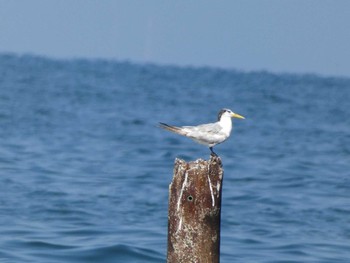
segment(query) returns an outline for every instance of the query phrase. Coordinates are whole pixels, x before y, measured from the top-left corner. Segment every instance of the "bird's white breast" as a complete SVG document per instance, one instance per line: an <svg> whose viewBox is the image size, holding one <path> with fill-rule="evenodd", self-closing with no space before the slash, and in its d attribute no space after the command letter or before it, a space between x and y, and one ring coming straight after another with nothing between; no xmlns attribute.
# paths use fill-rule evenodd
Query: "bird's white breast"
<svg viewBox="0 0 350 263"><path fill-rule="evenodd" d="M219 122L222 128L222 131L221 132L227 136L228 137L229 137L232 129L232 121L230 117L222 117L220 121Z"/></svg>

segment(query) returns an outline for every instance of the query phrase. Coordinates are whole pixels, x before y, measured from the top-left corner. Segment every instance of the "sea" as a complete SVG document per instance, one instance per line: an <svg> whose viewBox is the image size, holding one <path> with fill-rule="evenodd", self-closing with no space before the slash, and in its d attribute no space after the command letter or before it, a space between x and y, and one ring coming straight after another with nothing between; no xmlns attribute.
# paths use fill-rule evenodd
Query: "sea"
<svg viewBox="0 0 350 263"><path fill-rule="evenodd" d="M115 263L166 262L167 246L168 187L172 179L175 158L191 161L210 158L210 152L207 147L157 127L159 122L175 125L194 125L216 121L219 109L228 108L244 116L246 120L234 119L233 132L228 140L214 148L222 160L224 171L221 220L221 263L350 263L350 78L300 74L274 73L264 71L248 72L232 69L146 64L104 59L60 59L24 54L0 53L0 263L111 262Z"/></svg>

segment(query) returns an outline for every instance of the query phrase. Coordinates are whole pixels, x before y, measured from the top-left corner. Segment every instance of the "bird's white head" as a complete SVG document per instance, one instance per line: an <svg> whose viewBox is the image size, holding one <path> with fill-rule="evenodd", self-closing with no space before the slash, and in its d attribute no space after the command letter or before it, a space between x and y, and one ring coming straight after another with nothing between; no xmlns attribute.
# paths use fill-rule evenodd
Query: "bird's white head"
<svg viewBox="0 0 350 263"><path fill-rule="evenodd" d="M231 117L237 118L244 119L246 118L238 114L233 112L229 109L224 109L220 110L220 111L218 115L218 121L219 121L223 118L233 118Z"/></svg>

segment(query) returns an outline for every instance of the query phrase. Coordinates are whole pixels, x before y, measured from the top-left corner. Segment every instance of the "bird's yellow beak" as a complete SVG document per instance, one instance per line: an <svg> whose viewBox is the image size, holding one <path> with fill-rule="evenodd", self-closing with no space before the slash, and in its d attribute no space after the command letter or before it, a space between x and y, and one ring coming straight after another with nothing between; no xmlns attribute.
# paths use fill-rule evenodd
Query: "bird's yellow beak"
<svg viewBox="0 0 350 263"><path fill-rule="evenodd" d="M236 113L234 113L230 116L236 118L244 119L246 118Z"/></svg>

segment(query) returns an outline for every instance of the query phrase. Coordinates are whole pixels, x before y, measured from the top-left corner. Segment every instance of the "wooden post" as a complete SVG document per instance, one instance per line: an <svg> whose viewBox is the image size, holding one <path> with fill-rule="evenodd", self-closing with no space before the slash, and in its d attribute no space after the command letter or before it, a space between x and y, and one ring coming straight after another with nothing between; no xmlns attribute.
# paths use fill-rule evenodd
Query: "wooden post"
<svg viewBox="0 0 350 263"><path fill-rule="evenodd" d="M223 172L221 160L218 156L211 156L210 160L207 161L199 159L195 161L187 163L179 159L175 160L174 172L173 179L169 187L168 235L168 240L167 263L219 263L220 253L220 226L221 204L221 197L223 177Z"/></svg>

